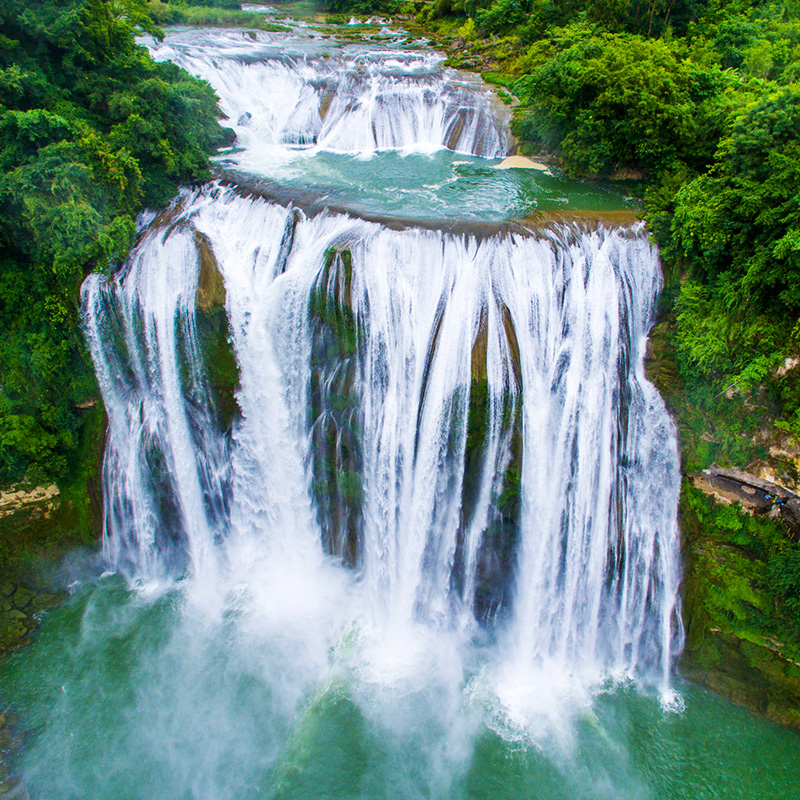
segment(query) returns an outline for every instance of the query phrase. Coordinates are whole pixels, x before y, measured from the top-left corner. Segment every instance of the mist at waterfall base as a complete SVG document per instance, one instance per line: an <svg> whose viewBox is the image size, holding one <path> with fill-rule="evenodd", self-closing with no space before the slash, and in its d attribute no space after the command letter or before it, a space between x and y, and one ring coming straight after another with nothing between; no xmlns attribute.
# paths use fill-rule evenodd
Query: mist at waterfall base
<svg viewBox="0 0 800 800"><path fill-rule="evenodd" d="M687 707L683 713L664 712L656 700L628 686L597 692L591 704L563 709L563 739L524 740L498 724L480 689L459 690L443 652L427 661L401 651L370 664L355 657L356 635L338 646L339 667L326 670L302 633L251 603L234 604L213 621L180 590L154 598L131 593L117 576L81 588L68 604L47 617L37 642L4 667L2 690L24 709L29 733L21 768L32 798L148 798L284 798L292 800L327 798L426 798L516 800L523 798L686 798L792 799L799 780L797 736L756 719L690 684L677 683Z"/></svg>
<svg viewBox="0 0 800 800"><path fill-rule="evenodd" d="M145 217L138 246L117 274L89 276L82 291L85 328L109 420L103 482L107 526L102 577L73 569L71 599L45 618L33 644L0 664L0 695L18 711L26 739L15 765L32 798L365 798L792 798L800 779L798 739L670 676L681 642L676 512L679 472L674 427L643 371L645 342L661 283L657 256L641 227L589 230L566 224L538 234L518 227L453 234L402 224L387 226L338 212L309 213L216 182L181 195L165 213ZM452 166L461 149L478 174L503 153L508 133L481 84L464 85L429 52L321 42L315 35L181 32L165 42L170 57L212 82L232 123L241 96L264 100L243 122L235 166L258 176L280 161L302 171L329 158L364 161L389 184L428 159ZM214 378L213 345L228 338L238 373L234 414L226 418ZM418 215L455 216L459 205L432 190L415 201ZM389 190L370 194L374 211L399 214Z"/></svg>

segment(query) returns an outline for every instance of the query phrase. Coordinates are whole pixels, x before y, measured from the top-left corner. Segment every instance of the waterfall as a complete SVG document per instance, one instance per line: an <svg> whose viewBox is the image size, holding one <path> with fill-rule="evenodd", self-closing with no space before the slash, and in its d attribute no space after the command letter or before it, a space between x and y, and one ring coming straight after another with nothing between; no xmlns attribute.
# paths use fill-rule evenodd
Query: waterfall
<svg viewBox="0 0 800 800"><path fill-rule="evenodd" d="M191 73L208 81L217 93L229 126L233 127L245 152L238 161L251 168L264 151L304 149L354 154L364 157L385 150L428 152L443 148L489 158L506 156L510 145L506 113L494 96L474 78L442 66L443 57L430 51L386 49L377 52L341 51L326 54L318 46L309 51L307 43L280 40L280 47L271 46L270 34L247 35L238 31L186 37L174 34L150 49L157 60L171 60Z"/></svg>
<svg viewBox="0 0 800 800"><path fill-rule="evenodd" d="M475 800L757 796L796 796L798 743L776 728L670 674L681 644L677 510L680 474L675 426L643 366L661 284L660 262L643 223L601 224L591 210L610 208L591 186L492 161L512 146L506 122L488 86L453 70L402 31L353 26L342 43L312 26L283 21L288 32L174 29L150 51L208 79L217 91L237 143L215 158L224 167L205 185L184 188L168 207L143 213L127 262L86 277L81 294L83 324L106 410L102 576L93 553L71 555L62 568L71 596L46 615L30 646L3 660L0 683L5 706L9 797L96 798Z"/></svg>
<svg viewBox="0 0 800 800"><path fill-rule="evenodd" d="M84 324L109 418L104 471L106 557L113 569L141 587L180 585L207 618L239 619L250 635L277 641L278 671L305 665L277 694L298 698L338 668L378 685L428 675L456 707L482 695L505 730L537 731L563 701L612 679L654 684L668 698L670 665L681 643L677 520L679 470L674 426L643 370L645 343L660 285L659 259L642 226L610 229L563 223L541 230L518 224L411 225L383 214L384 224L324 208L326 200L297 207L216 182L182 193L169 208L148 220L127 263L115 273L90 275L83 287ZM438 54L395 46L339 47L316 35L174 32L152 50L210 81L238 138L228 160L281 184L288 172L271 174L263 154L303 170L323 151L339 151L402 171L403 158L380 151L453 149L490 157L508 152L509 130L486 86L442 66Z"/></svg>
<svg viewBox="0 0 800 800"><path fill-rule="evenodd" d="M643 374L644 344L660 282L657 255L641 229L584 231L568 225L538 234L453 235L414 228L393 230L351 217L326 213L310 218L298 211L212 184L183 198L166 220L149 228L123 271L114 276L92 275L83 287L86 326L109 416L105 479L107 550L114 567L135 578L164 576L181 569L202 575L223 574L237 558L290 551L299 570L328 558L353 574L370 624L422 624L435 631L495 629L509 669L544 663L572 674L649 675L666 682L674 646L678 571L676 520L678 469L674 430L662 402ZM223 283L227 331L238 368L237 411L228 427L221 424L203 355L204 289L215 277Z"/></svg>

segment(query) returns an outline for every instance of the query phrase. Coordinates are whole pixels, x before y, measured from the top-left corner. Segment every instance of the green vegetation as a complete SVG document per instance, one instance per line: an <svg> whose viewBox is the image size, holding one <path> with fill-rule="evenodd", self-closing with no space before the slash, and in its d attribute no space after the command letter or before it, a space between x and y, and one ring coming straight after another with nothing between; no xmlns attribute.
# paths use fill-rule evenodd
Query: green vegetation
<svg viewBox="0 0 800 800"><path fill-rule="evenodd" d="M221 27L244 27L276 32L289 30L286 26L271 23L263 13L241 10L241 4L236 0L172 0L172 2L163 2L159 0L148 0L147 13L159 25L167 25L176 24Z"/></svg>
<svg viewBox="0 0 800 800"><path fill-rule="evenodd" d="M678 261L684 262L692 279L681 288L677 301L680 349L688 367L704 376L752 385L765 379L780 360L796 350L796 328L800 306L800 84L773 88L735 117L719 144L713 169L682 186L676 194L669 243ZM796 413L798 406L797 386L784 386L780 399L787 415Z"/></svg>
<svg viewBox="0 0 800 800"><path fill-rule="evenodd" d="M395 0L316 0L316 4L321 10L335 15L342 14L355 14L370 15L376 13L396 13L400 8L400 3ZM347 21L346 17L343 21Z"/></svg>
<svg viewBox="0 0 800 800"><path fill-rule="evenodd" d="M710 617L710 623L740 638L758 642L769 636L788 643L794 657L800 654L800 649L790 643L800 641L800 625L796 611L800 600L800 546L788 540L783 526L773 519L745 514L736 505L722 506L686 483L683 492L683 518L697 562L695 572L705 583L704 610Z"/></svg>
<svg viewBox="0 0 800 800"><path fill-rule="evenodd" d="M797 710L800 699L800 652L797 608L800 598L800 544L788 541L783 526L772 519L748 515L735 505L721 506L687 483L684 484L681 501L681 527L683 532L685 565L683 614L687 630L683 665L687 674L725 696L783 725L800 730L800 715Z"/></svg>
<svg viewBox="0 0 800 800"><path fill-rule="evenodd" d="M89 270L110 268L124 259L135 235L135 215L145 206L158 207L171 198L178 186L207 176L209 152L224 139L217 121L216 99L210 88L169 63L156 64L133 39L140 30L160 36L140 0L7 0L0 9L0 325L4 331L0 348L0 484L25 478L38 483L66 479L79 447L82 411L98 394L79 326L79 285Z"/></svg>
<svg viewBox="0 0 800 800"><path fill-rule="evenodd" d="M608 175L625 168L652 175L681 163L698 170L711 160L720 128L719 111L714 103L726 81L717 68L707 69L682 58L669 43L630 35L598 34L582 25L562 29L554 40L543 40L532 45L518 61L525 74L513 86L524 107L517 117L516 128L527 148L559 153L565 170L575 175Z"/></svg>

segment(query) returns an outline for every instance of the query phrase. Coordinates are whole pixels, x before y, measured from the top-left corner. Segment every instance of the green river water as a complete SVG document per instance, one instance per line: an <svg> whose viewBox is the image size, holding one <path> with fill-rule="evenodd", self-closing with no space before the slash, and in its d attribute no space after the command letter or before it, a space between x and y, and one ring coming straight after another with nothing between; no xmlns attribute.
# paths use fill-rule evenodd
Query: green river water
<svg viewBox="0 0 800 800"><path fill-rule="evenodd" d="M420 798L487 800L646 800L792 800L800 787L800 737L758 719L690 683L676 679L685 707L680 711L663 710L657 698L624 686L596 690L590 704L580 705L541 740L512 735L499 723L486 725L491 713L478 692L463 694L463 682L479 683L479 676L464 674L458 693L423 674L384 685L345 667L347 653L316 687L297 653L287 659L290 643L247 637L246 610L234 603L213 623L191 611L178 591L151 599L128 591L117 577L106 577L78 588L67 603L46 617L33 645L6 659L0 668L0 693L19 713L26 743L17 764L32 797L56 799L131 800L149 798L247 798L405 800Z"/></svg>

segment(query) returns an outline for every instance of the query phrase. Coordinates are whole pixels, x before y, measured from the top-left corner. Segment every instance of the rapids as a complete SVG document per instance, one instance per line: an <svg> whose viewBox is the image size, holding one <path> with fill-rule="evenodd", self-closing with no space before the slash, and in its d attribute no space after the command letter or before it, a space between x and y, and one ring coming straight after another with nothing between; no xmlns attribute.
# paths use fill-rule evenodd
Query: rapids
<svg viewBox="0 0 800 800"><path fill-rule="evenodd" d="M169 60L210 83L220 98L220 107L236 131L239 148L249 161L256 152L301 148L359 155L362 159L385 150L432 152L444 147L461 153L488 158L503 157L512 142L507 128L508 114L492 92L473 76L442 67L443 56L427 50L341 46L313 36L291 37L263 34L250 38L238 31L197 34L193 31L185 35L175 34L151 47L155 60Z"/></svg>
<svg viewBox="0 0 800 800"><path fill-rule="evenodd" d="M302 29L291 34L182 30L171 32L163 42L148 42L154 59L169 59L208 81L218 94L225 121L237 134L235 146L217 156L218 163L238 185L242 179L286 203L418 220L504 220L540 212L604 211L628 208L628 203L614 193L538 170L499 170L495 167L514 145L508 130L509 109L475 76L443 67L441 55L399 43L397 39L369 45L344 44Z"/></svg>

